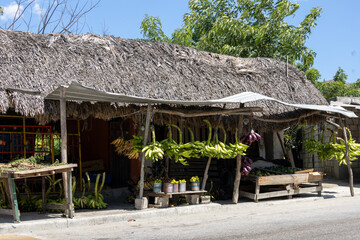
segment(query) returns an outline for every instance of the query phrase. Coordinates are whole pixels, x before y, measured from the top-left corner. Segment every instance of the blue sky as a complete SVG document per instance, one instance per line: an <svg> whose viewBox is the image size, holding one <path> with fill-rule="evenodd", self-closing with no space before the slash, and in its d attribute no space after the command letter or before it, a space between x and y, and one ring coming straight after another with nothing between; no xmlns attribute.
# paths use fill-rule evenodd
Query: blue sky
<svg viewBox="0 0 360 240"><path fill-rule="evenodd" d="M353 82L360 77L360 33L359 29L360 19L358 12L360 8L360 0L296 0L300 3L300 8L296 13L295 17L289 19L290 23L297 25L302 18L309 12L312 7L321 7L323 11L317 25L307 42L307 46L318 54L315 60L314 68L318 68L322 76L321 79L331 80L338 68L342 67L348 75L348 82ZM145 14L156 16L161 18L164 32L170 36L173 30L181 26L183 14L188 11L188 7L187 0L102 0L98 6L87 15L86 20L87 25L83 28L82 32L92 32L98 34L103 34L105 29L106 34L127 38L141 38L139 26ZM13 10L9 7L15 1L1 0L0 5L6 7L4 15L0 19L0 23L4 23ZM41 13L41 2L44 0L36 0L39 4L39 8L34 8L34 19Z"/></svg>

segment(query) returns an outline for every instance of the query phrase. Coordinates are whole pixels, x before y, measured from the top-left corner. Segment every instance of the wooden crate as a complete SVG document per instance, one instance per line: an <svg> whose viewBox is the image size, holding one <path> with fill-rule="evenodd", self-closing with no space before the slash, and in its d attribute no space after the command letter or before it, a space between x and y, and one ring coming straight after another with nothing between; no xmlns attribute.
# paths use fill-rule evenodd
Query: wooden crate
<svg viewBox="0 0 360 240"><path fill-rule="evenodd" d="M255 201L256 202L261 199L271 198L275 197L288 196L288 198L292 198L293 195L316 192L320 195L322 190L323 173L317 172L306 172L308 173L285 174L281 175L261 176L255 176L251 175L243 178L245 180L250 181L255 184L255 192L244 191L240 191L240 196L246 197Z"/></svg>

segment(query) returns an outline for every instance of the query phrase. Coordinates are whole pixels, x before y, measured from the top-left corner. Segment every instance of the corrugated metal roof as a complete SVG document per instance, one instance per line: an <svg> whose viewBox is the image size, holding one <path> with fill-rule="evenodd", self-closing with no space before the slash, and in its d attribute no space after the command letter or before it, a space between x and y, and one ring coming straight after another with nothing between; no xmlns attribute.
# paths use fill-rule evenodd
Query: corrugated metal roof
<svg viewBox="0 0 360 240"><path fill-rule="evenodd" d="M102 91L83 86L77 82L73 82L67 86L63 86L66 90L66 99L73 101L83 101L112 102L116 102L140 104L174 104L187 106L194 105L210 106L216 104L239 103L245 103L260 100L274 101L289 106L302 109L307 109L317 111L321 111L333 113L338 113L350 118L357 118L357 115L353 112L345 109L340 106L319 105L303 104L290 104L261 94L250 92L244 92L220 99L206 100L194 101L174 100L156 99L125 95L121 94ZM60 87L59 87L48 95L45 99L58 100L60 99Z"/></svg>

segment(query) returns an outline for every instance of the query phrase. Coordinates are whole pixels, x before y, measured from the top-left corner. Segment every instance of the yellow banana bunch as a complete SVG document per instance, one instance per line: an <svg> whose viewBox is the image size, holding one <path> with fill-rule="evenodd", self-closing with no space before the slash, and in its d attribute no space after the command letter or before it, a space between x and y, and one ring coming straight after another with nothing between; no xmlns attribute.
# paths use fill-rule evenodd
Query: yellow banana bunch
<svg viewBox="0 0 360 240"><path fill-rule="evenodd" d="M132 153L133 151L134 144L119 137L120 138L118 138L111 142L111 144L115 146L115 151L120 155L128 155Z"/></svg>

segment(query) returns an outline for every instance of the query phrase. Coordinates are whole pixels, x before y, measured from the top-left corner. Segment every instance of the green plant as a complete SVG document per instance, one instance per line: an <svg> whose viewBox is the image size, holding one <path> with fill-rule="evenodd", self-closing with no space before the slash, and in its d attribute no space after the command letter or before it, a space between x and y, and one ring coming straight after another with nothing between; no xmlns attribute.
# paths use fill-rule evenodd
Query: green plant
<svg viewBox="0 0 360 240"><path fill-rule="evenodd" d="M192 178L191 176L190 182L200 182L199 177L197 176L193 176Z"/></svg>
<svg viewBox="0 0 360 240"><path fill-rule="evenodd" d="M186 183L186 180L184 179L177 181L180 183Z"/></svg>
<svg viewBox="0 0 360 240"><path fill-rule="evenodd" d="M156 179L155 178L154 183L162 183L162 180L160 179Z"/></svg>
<svg viewBox="0 0 360 240"><path fill-rule="evenodd" d="M170 183L175 184L179 184L177 183L179 182L174 179L172 179Z"/></svg>
<svg viewBox="0 0 360 240"><path fill-rule="evenodd" d="M92 195L87 196L88 204L88 208L95 209L103 209L107 207L107 204L103 202L104 198L103 195L100 193L104 185L105 181L105 171L102 175L102 182L99 188L98 187L100 179L101 174L98 174L96 179L94 191Z"/></svg>

